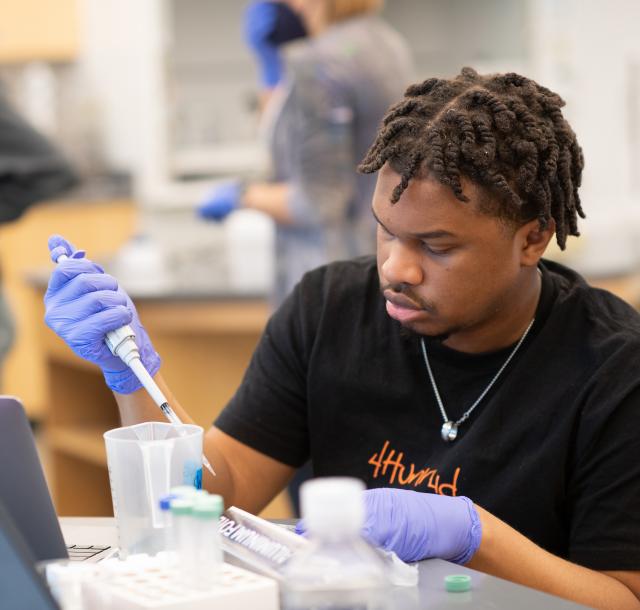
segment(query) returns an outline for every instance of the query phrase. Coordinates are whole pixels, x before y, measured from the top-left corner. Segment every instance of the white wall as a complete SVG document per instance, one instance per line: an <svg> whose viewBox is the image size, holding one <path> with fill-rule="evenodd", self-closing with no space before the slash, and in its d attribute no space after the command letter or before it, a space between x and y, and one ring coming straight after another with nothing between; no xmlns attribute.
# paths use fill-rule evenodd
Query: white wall
<svg viewBox="0 0 640 610"><path fill-rule="evenodd" d="M638 178L640 171L640 81L640 41L636 27L640 20L640 4L635 0L611 0L605 4L595 0L531 0L532 74L540 82L559 92L567 103L565 114L573 126L585 154L585 169L581 196L588 219L581 224L583 234L579 240L570 240L565 259L588 273L611 273L635 268L640 258L640 252L634 244L640 240L640 198Z"/></svg>
<svg viewBox="0 0 640 610"><path fill-rule="evenodd" d="M146 44L149 16L149 0L107 0L80 0L81 53L78 67L85 97L94 105L102 126L101 132L106 158L111 165L121 169L136 168L140 160L141 144L141 100L145 94L146 78L144 74L143 55Z"/></svg>

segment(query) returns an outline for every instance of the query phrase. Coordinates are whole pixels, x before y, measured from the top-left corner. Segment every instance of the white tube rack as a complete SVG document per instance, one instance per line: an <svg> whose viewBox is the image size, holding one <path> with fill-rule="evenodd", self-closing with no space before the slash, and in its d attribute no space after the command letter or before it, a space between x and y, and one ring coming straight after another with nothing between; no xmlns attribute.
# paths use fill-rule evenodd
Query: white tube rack
<svg viewBox="0 0 640 610"><path fill-rule="evenodd" d="M95 610L279 610L279 595L276 581L223 562L217 578L205 586L200 583L198 587L190 586L182 580L183 572L175 563L170 564L160 555L156 557L132 556L126 560L109 559L92 566L91 575L86 571L75 572L81 581L83 607ZM75 570L72 564L63 567L58 565L56 580L60 581L60 570L67 573L64 578L67 582Z"/></svg>

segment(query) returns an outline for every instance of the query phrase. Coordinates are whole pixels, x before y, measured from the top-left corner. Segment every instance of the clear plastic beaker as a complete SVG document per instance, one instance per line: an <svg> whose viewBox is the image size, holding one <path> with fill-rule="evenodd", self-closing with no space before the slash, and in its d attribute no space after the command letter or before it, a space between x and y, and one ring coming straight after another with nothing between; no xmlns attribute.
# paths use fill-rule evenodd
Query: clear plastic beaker
<svg viewBox="0 0 640 610"><path fill-rule="evenodd" d="M121 557L136 553L154 554L163 550L166 542L165 529L169 524L159 505L160 497L169 493L170 488L179 485L201 486L202 468L203 429L199 426L186 424L178 425L161 422L149 422L110 430L104 434L111 491L118 532Z"/></svg>

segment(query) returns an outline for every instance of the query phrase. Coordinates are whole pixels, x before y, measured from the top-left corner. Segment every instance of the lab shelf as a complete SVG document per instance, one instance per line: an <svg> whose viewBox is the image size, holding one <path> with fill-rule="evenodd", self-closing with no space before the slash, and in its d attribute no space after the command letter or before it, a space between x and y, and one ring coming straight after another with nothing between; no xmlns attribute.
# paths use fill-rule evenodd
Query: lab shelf
<svg viewBox="0 0 640 610"><path fill-rule="evenodd" d="M145 306L145 325L162 327L164 333L172 333L176 332L185 334L218 333L225 335L255 336L262 332L268 315L268 307L265 301L249 299L240 301L228 300L218 300L213 308L211 301L178 301L170 302L166 300Z"/></svg>
<svg viewBox="0 0 640 610"><path fill-rule="evenodd" d="M46 435L48 447L52 451L92 463L99 466L106 466L106 454L104 440L102 436L104 432L101 427L64 427L60 426L56 427L52 426L48 430Z"/></svg>

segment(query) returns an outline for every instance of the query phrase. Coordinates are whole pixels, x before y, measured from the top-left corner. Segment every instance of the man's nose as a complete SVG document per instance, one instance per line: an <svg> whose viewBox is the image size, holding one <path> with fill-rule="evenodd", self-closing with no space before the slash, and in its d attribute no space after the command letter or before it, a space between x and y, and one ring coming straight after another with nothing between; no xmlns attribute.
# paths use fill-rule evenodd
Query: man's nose
<svg viewBox="0 0 640 610"><path fill-rule="evenodd" d="M414 247L413 247L398 240L389 245L386 258L381 265L381 271L386 283L393 285L418 285L422 283L423 279L423 270L421 264L421 257Z"/></svg>

